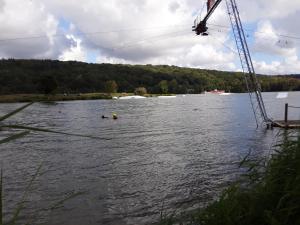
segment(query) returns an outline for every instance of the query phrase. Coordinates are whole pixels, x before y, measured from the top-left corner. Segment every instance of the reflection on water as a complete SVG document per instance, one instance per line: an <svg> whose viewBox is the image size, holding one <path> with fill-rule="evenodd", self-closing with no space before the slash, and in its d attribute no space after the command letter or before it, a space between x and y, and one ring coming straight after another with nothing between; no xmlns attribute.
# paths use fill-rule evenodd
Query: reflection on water
<svg viewBox="0 0 300 225"><path fill-rule="evenodd" d="M24 138L0 147L0 161L4 169L5 216L10 215L33 174L42 161L43 174L37 179L28 198L22 220L33 221L33 224L81 224L148 224L158 220L162 209L166 212L174 212L204 205L216 198L222 189L239 174L238 163L250 150L258 157L269 154L270 148L274 143L278 130L268 131L256 129L247 94L236 94L229 96L207 95L197 95L167 99L148 99L121 101L86 101L62 102L53 105L36 104L8 120L7 123L15 123L53 129L61 131L86 134L105 138L105 140L98 140L52 134L32 133ZM274 119L279 119L283 117L284 104L288 102L294 105L299 105L299 93L290 93L288 99L276 99L277 93L263 94L268 111ZM54 211L37 211L62 199L73 191L83 191L84 194L68 201L65 206ZM0 104L1 115L15 108L20 104ZM118 113L119 120L101 119L102 115L111 116L112 111ZM300 119L300 111L291 111L290 118ZM8 131L2 131L0 135L5 136Z"/></svg>

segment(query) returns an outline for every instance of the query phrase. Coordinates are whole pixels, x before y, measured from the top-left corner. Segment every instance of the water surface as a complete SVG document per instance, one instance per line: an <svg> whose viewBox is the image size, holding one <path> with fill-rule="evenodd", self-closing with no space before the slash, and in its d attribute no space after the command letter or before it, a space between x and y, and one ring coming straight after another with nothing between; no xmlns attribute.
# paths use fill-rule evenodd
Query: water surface
<svg viewBox="0 0 300 225"><path fill-rule="evenodd" d="M159 219L161 211L170 213L204 205L216 198L222 189L239 175L238 163L250 150L256 158L268 155L272 146L276 141L277 130L257 130L247 94L234 94L230 96L206 95L197 95L179 96L174 99L164 99L152 98L136 100L59 102L55 104L35 104L21 113L10 118L6 123L48 128L59 131L91 135L101 137L101 140L34 132L23 138L0 147L0 162L4 170L5 217L10 216L21 197L31 177L42 162L42 174L37 178L27 199L26 208L23 212L22 221L30 221L34 224L68 225L97 224L120 225L124 224L133 225L151 224ZM300 92L289 93L289 99L276 99L277 93L266 93L264 97L269 115L276 119L283 119L285 101L293 105L299 105ZM53 211L41 210L71 194L79 191L84 193L66 202L64 206ZM12 110L23 104L0 104L0 115ZM290 110L290 119L300 119L300 110ZM102 115L110 116L115 111L119 116L119 120L101 119ZM0 131L1 138L7 136L11 131Z"/></svg>

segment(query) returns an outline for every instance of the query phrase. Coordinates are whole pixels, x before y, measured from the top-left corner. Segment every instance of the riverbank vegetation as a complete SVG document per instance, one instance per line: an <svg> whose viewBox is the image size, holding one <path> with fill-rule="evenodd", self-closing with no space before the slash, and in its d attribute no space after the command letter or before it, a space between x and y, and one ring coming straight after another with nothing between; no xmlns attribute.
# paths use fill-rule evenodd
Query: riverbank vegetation
<svg viewBox="0 0 300 225"><path fill-rule="evenodd" d="M242 181L233 185L224 192L218 201L211 204L206 208L198 210L186 216L179 218L166 218L162 220L161 225L183 224L190 225L283 225L293 225L300 224L300 137L293 134L284 135L282 143L276 146L275 153L267 163L260 161L260 163L256 163L246 160L242 163L247 163L248 172Z"/></svg>
<svg viewBox="0 0 300 225"><path fill-rule="evenodd" d="M107 99L112 99L112 95L104 93L87 93L83 94L55 94L51 95L37 94L20 94L4 95L0 95L0 103L6 103L25 102L48 102L63 101L82 100L86 100Z"/></svg>
<svg viewBox="0 0 300 225"><path fill-rule="evenodd" d="M177 66L130 65L92 64L71 61L69 62L63 62L52 60L20 60L10 59L8 60L0 60L0 95L19 94L62 94L73 98L72 94L99 93L134 93L137 88L144 88L142 93L155 94L195 94L215 89L225 90L228 92L238 93L246 91L243 74L239 73L176 67ZM263 91L300 91L300 76L295 75L293 76L259 76L262 86ZM40 95L35 98L43 98Z"/></svg>

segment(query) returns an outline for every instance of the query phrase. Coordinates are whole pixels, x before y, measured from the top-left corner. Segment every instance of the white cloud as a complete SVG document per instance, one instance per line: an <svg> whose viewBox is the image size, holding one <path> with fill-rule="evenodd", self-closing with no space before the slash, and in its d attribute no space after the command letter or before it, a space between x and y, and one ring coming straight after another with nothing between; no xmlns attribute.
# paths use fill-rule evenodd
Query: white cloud
<svg viewBox="0 0 300 225"><path fill-rule="evenodd" d="M58 22L53 15L52 15L40 4L30 1L7 0L5 1L1 1L0 5L2 5L2 11L0 15L0 39L2 40L0 43L0 53L2 57L29 58L39 58L52 57L55 55L56 49L59 45L58 40L54 40L52 37L57 33L58 27ZM27 37L36 37L34 38L25 38ZM14 39L16 40L9 40Z"/></svg>
<svg viewBox="0 0 300 225"><path fill-rule="evenodd" d="M5 4L4 0L0 0L0 12L2 12L4 8L4 4Z"/></svg>
<svg viewBox="0 0 300 225"><path fill-rule="evenodd" d="M281 38L278 34L278 33L273 27L270 21L263 21L258 23L258 28L256 32L255 33L255 41L254 50L260 52L282 56L289 57L287 56L292 56L296 54L297 50L294 46L293 42L294 41L281 39Z"/></svg>
<svg viewBox="0 0 300 225"><path fill-rule="evenodd" d="M264 60L260 61L255 61L255 65L257 72L265 74L275 74L300 73L300 61L298 57L298 49L296 44L291 40L282 38L274 28L270 21L263 21L258 24L258 28L255 34L255 42L253 50L256 52L261 52L265 54L268 59L269 59L275 56L281 58L281 60L273 60L268 63Z"/></svg>
<svg viewBox="0 0 300 225"><path fill-rule="evenodd" d="M276 75L295 74L299 74L300 68L300 63L299 59L295 60L288 61L290 60L288 60L284 62L274 61L270 63L267 63L263 61L255 62L254 63L257 72L261 74Z"/></svg>
<svg viewBox="0 0 300 225"><path fill-rule="evenodd" d="M293 14L297 12L299 12L300 6L300 1L296 0L292 0L288 1L284 0L274 0L270 1L262 0L253 0L251 1L242 1L238 2L238 8L239 6L241 12L244 19L248 21L254 22L258 20L267 19L282 19L292 15Z"/></svg>
<svg viewBox="0 0 300 225"><path fill-rule="evenodd" d="M269 63L267 63L264 61L254 61L254 65L256 69L257 72L263 74L277 75L292 74L299 74L300 68L300 61L298 57L296 56L286 57L284 61L273 61Z"/></svg>
<svg viewBox="0 0 300 225"><path fill-rule="evenodd" d="M102 55L97 58L101 59L105 62L118 61L122 62L168 64L185 65L192 64L197 67L206 67L201 62L205 62L206 58L189 63L181 56L188 55L188 51L192 51L194 45L199 44L201 37L196 40L191 30L192 23L194 18L193 9L183 0L168 0L164 1L152 0L129 0L122 1L118 0L114 0L107 2L101 2L93 0L87 0L83 6L79 4L74 4L74 1L63 1L53 0L52 2L44 1L44 3L57 16L63 13L65 19L74 23L77 29L83 32L98 31L106 31L123 29L123 31L94 35L89 35L83 40L83 44L90 48L95 48L101 50ZM221 10L217 10L213 18L217 23L223 20ZM201 50L205 52L207 47L209 52L212 47L212 42L202 42L204 45ZM212 66L214 59L218 59L223 56L222 46L214 50L221 55L210 60ZM195 62L200 62L196 66Z"/></svg>
<svg viewBox="0 0 300 225"><path fill-rule="evenodd" d="M192 33L191 28L196 12L200 11L205 4L205 0L200 1L188 0L112 0L108 1L88 0L83 1L75 0L33 0L29 1L11 0L0 0L0 20L1 24L0 31L0 39L23 36L46 36L41 39L27 39L4 43L0 41L0 56L23 58L53 58L79 60L88 60L87 53L91 51L100 53L97 58L97 62L107 62L153 64L172 64L180 66L190 66L200 68L206 68L226 70L238 70L239 65L235 65L236 56L219 42L224 42L234 48L230 39L229 31L221 28L222 32L218 32L217 27L209 25L211 34L208 38L204 37L197 37ZM255 53L261 52L268 53L271 57L276 56L273 60L257 61L257 65L264 71L271 71L272 67L278 68L277 62L283 71L289 72L287 65L291 62L298 65L299 46L300 42L283 39L278 33L290 34L295 29L294 25L300 14L300 1L291 1L275 0L271 2L263 0L238 1L243 22L259 22L258 29L255 34ZM212 24L230 25L224 1L208 22ZM72 24L68 29L58 24L62 20ZM65 34L59 38L54 36L59 33ZM70 39L63 38L67 35L74 37ZM278 56L285 57L282 61L278 60ZM300 30L295 31L294 35L300 34ZM86 35L78 35L82 32L90 34ZM296 70L298 66L290 67ZM219 41L214 40L216 37Z"/></svg>
<svg viewBox="0 0 300 225"><path fill-rule="evenodd" d="M86 51L82 48L81 42L83 42L78 38L77 38L72 35L67 35L66 37L73 42L73 44L70 48L70 49L65 50L59 57L59 60L66 61L86 61L87 59L87 55Z"/></svg>

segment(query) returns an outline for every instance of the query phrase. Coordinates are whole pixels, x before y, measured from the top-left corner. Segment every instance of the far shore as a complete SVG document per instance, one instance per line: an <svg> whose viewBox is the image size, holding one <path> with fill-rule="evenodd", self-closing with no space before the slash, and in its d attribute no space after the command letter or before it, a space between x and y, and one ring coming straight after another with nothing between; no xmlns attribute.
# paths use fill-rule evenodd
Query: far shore
<svg viewBox="0 0 300 225"><path fill-rule="evenodd" d="M4 95L0 95L0 103L8 103L29 102L49 102L64 101L85 100L110 100L114 98L112 97L116 97L131 96L135 94L131 93L111 93L113 94L105 93L84 93L82 94L57 94L53 95L35 94L16 94ZM164 94L146 94L145 97L155 97ZM171 95L173 94L169 94L167 95Z"/></svg>

